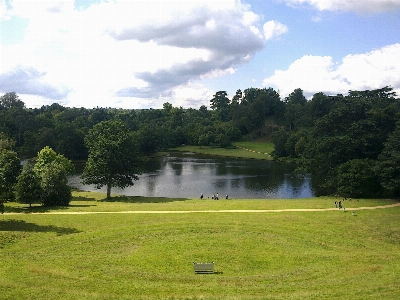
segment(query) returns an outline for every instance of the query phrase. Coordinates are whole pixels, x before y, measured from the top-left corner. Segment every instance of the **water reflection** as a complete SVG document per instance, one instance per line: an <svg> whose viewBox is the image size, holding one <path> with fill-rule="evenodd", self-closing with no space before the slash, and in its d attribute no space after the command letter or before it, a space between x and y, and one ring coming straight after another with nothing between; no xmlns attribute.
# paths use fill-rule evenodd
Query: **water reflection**
<svg viewBox="0 0 400 300"><path fill-rule="evenodd" d="M260 198L266 199L275 198L305 198L314 196L310 177L300 178L293 175L294 165L269 161L246 160L240 159L203 156L190 153L171 153L170 156L151 160L146 166L145 171L136 182L134 186L122 190L116 188L111 191L115 193L127 195L157 197L198 198L202 192L206 199L218 192L221 198L228 194L230 199L237 199ZM95 190L94 186L85 186L81 184L78 176L74 176L69 179L72 186L85 190Z"/></svg>

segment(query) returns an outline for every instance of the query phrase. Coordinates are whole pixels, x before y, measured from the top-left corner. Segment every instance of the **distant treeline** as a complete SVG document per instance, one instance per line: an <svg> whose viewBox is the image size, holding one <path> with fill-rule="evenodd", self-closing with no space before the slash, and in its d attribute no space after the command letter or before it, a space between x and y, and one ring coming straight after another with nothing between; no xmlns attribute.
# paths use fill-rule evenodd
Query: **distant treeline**
<svg viewBox="0 0 400 300"><path fill-rule="evenodd" d="M217 92L210 101L211 111L204 105L198 109L175 107L165 102L162 109L143 109L139 110L108 108L70 108L55 104L34 109L26 108L24 103L15 92L8 93L0 97L0 131L15 141L16 149L20 155L34 156L46 146L72 160L87 160L88 152L84 145L84 138L93 126L103 121L114 120L122 121L135 136L142 154L148 155L184 144L192 145L226 147L243 138L254 140L260 139L273 141L275 148L274 154L275 159L296 161L299 165L299 172L311 172L321 181L319 194L337 194L350 197L373 196L400 196L400 100L389 86L380 89L369 91L350 91L347 96L339 95L331 96L320 93L315 94L309 101L305 98L301 89L294 90L289 96L282 99L277 91L271 88L250 88L243 91L238 90L231 100L225 91Z"/></svg>

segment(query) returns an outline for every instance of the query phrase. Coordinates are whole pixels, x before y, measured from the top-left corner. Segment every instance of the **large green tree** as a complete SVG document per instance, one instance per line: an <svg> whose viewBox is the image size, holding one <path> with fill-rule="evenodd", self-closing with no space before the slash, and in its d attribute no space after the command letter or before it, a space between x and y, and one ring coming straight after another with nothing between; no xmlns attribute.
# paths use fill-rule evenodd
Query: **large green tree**
<svg viewBox="0 0 400 300"><path fill-rule="evenodd" d="M38 153L37 160L34 166L34 171L40 179L41 187L41 200L42 204L47 206L68 205L72 198L71 189L68 185L68 180L67 175L72 173L74 171L74 167L71 161L66 158L62 155L57 153L49 147L45 147Z"/></svg>
<svg viewBox="0 0 400 300"><path fill-rule="evenodd" d="M105 185L107 189L107 198L111 198L111 188L114 187L124 188L133 185L135 180L138 180L140 158L138 154L136 142L125 125L120 121L109 120L101 122L93 127L89 132L85 138L85 144L89 151L89 157L83 172L82 177L84 184L93 184L100 188Z"/></svg>
<svg viewBox="0 0 400 300"><path fill-rule="evenodd" d="M67 172L63 165L57 162L58 161L54 161L42 167L41 174L41 185L42 193L41 198L43 206L65 206L69 204L72 198L71 187L68 185Z"/></svg>
<svg viewBox="0 0 400 300"><path fill-rule="evenodd" d="M72 174L74 171L74 166L70 160L68 159L63 155L56 152L51 148L47 146L46 146L39 152L37 158L36 162L34 166L34 171L38 173L40 175L42 171L43 168L47 165L53 162L55 162L61 165L65 170L67 175L68 174Z"/></svg>
<svg viewBox="0 0 400 300"><path fill-rule="evenodd" d="M14 92L9 92L11 93L7 93L0 97L0 109L8 109L12 107L17 107L24 108L25 106L24 102L20 100L18 95Z"/></svg>
<svg viewBox="0 0 400 300"><path fill-rule="evenodd" d="M382 190L377 177L374 171L374 168L376 164L376 160L366 159L354 159L346 162L342 164L338 167L336 179L337 185L337 193L344 196L355 197L370 197L379 196Z"/></svg>
<svg viewBox="0 0 400 300"><path fill-rule="evenodd" d="M22 171L17 178L17 181L14 187L15 193L15 198L16 202L25 204L29 204L30 206L35 203L42 203L42 189L40 177L35 173L33 169L33 165L27 162L24 166Z"/></svg>
<svg viewBox="0 0 400 300"><path fill-rule="evenodd" d="M3 202L7 200L11 200L14 198L13 187L16 182L16 179L20 172L21 168L20 160L15 152L11 150L2 149L0 152L0 202Z"/></svg>
<svg viewBox="0 0 400 300"><path fill-rule="evenodd" d="M222 121L228 121L229 109L230 100L227 96L227 92L225 91L218 91L213 97L210 101L210 106L216 113L218 119Z"/></svg>

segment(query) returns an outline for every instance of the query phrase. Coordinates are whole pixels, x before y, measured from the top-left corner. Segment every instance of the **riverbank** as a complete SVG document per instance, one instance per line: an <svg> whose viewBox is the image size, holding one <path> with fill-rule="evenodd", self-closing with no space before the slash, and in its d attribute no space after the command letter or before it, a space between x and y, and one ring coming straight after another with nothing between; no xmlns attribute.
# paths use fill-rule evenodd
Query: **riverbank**
<svg viewBox="0 0 400 300"><path fill-rule="evenodd" d="M224 148L207 146L194 146L184 145L177 148L170 149L174 151L190 152L208 155L212 155L219 156L240 158L251 159L272 160L271 154L274 148L273 143L267 142L235 142L232 147L228 148Z"/></svg>
<svg viewBox="0 0 400 300"><path fill-rule="evenodd" d="M154 299L362 299L369 298L399 299L400 245L400 207L371 209L380 205L397 204L395 200L344 200L345 207L358 207L353 216L352 211L335 209L333 197L290 200L212 200L134 197L116 197L106 202L103 194L75 191L70 207L32 209L45 214L29 213L28 209L11 204L13 209L24 213L0 215L0 245L2 256L0 290L0 299ZM215 262L215 275L194 275L192 262L211 262ZM277 211L243 213L228 211L234 209L260 210L265 209ZM155 212L171 211L173 213L143 213L147 210ZM142 213L114 213L138 210ZM195 211L196 213L177 213L180 211ZM111 213L88 213L106 211Z"/></svg>

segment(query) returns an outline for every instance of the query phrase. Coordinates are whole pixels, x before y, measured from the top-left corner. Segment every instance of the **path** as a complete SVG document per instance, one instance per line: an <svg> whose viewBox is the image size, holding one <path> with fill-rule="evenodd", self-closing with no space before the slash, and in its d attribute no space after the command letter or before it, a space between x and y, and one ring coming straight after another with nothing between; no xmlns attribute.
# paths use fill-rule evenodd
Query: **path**
<svg viewBox="0 0 400 300"><path fill-rule="evenodd" d="M61 212L59 211L45 212L31 213L35 215L44 214L50 214L65 215L72 214L70 215L81 214L144 214L174 214L197 213L265 213L288 212L310 212L333 211L343 211L342 209L334 208L325 208L323 209L288 209L266 210L214 210L182 211L119 211L111 212L101 211L97 212L93 211L84 212L86 211L71 212L65 211ZM350 211L369 210L389 208L396 207L400 206L400 203L395 203L395 204L379 206L367 207L350 208L346 208L346 211ZM21 214L23 213L4 213L4 215L14 215Z"/></svg>
<svg viewBox="0 0 400 300"><path fill-rule="evenodd" d="M237 148L238 148L251 152L255 153L264 154L270 157L272 156L268 153L266 153L258 151L253 150L238 146L234 146Z"/></svg>

